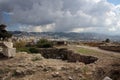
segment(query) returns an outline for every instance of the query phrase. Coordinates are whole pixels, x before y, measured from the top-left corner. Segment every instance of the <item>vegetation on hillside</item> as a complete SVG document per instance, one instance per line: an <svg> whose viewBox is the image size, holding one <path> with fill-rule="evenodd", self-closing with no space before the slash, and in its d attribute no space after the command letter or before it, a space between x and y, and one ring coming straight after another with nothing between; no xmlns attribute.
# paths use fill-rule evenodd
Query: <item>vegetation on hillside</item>
<svg viewBox="0 0 120 80"><path fill-rule="evenodd" d="M52 42L51 42L46 39L40 39L37 43L36 47L37 46L39 48L48 48L53 47L53 46Z"/></svg>
<svg viewBox="0 0 120 80"><path fill-rule="evenodd" d="M12 34L5 29L7 26L3 24L1 24L0 27L0 39L3 40L9 40L7 39L12 37Z"/></svg>
<svg viewBox="0 0 120 80"><path fill-rule="evenodd" d="M109 41L111 40L107 38L105 41L107 43L111 42Z"/></svg>
<svg viewBox="0 0 120 80"><path fill-rule="evenodd" d="M40 39L36 44L28 46L29 43L28 43L24 41L15 42L14 45L14 47L18 50L16 51L25 52L23 51L30 53L38 53L38 51L39 53L38 48L49 48L53 47L53 46L52 42L51 42L46 39Z"/></svg>

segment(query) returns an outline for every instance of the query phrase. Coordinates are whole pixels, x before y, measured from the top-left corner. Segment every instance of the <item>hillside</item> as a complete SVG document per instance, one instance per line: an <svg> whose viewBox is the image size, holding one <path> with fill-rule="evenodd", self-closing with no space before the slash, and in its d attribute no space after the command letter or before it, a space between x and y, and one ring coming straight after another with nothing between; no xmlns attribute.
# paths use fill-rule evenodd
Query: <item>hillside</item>
<svg viewBox="0 0 120 80"><path fill-rule="evenodd" d="M85 41L94 40L102 41L105 40L107 38L108 38L113 41L120 41L120 36L118 35L110 35L104 34L94 33L86 32L88 33L83 32L85 33L77 33L69 32L71 33L59 32L30 32L16 31L14 31L10 32L14 34L14 36L18 37L25 36L29 36L44 37L50 37L54 39L63 39L61 38L65 39L63 38L70 40L87 40Z"/></svg>

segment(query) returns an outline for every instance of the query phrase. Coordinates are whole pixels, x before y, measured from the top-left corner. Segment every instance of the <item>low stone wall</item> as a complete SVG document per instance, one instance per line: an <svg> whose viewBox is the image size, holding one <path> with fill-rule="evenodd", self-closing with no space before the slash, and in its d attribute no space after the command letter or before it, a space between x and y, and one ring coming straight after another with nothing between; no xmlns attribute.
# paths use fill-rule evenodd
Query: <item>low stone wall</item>
<svg viewBox="0 0 120 80"><path fill-rule="evenodd" d="M111 51L120 52L120 46L99 46L100 49L108 50Z"/></svg>
<svg viewBox="0 0 120 80"><path fill-rule="evenodd" d="M70 62L76 62L77 61L82 62L86 64L94 63L97 59L98 61L98 58L90 56L81 55L77 53L75 53L72 51L65 48L58 49L56 48L49 48L45 49L41 48L43 49L39 49L39 54L40 52L42 56L46 58L59 59L66 60Z"/></svg>

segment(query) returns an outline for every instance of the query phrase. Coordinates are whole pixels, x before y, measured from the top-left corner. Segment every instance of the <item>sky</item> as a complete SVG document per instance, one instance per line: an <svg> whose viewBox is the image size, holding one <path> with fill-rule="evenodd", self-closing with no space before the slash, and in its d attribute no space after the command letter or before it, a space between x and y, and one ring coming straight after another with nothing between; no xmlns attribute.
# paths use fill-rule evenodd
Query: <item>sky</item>
<svg viewBox="0 0 120 80"><path fill-rule="evenodd" d="M15 30L19 31L38 32L81 32L92 32L110 34L115 34L120 35L120 0L0 0L0 24L5 24L9 27L6 28L11 31L15 31Z"/></svg>
<svg viewBox="0 0 120 80"><path fill-rule="evenodd" d="M107 1L115 5L119 5L120 4L120 0L109 0Z"/></svg>

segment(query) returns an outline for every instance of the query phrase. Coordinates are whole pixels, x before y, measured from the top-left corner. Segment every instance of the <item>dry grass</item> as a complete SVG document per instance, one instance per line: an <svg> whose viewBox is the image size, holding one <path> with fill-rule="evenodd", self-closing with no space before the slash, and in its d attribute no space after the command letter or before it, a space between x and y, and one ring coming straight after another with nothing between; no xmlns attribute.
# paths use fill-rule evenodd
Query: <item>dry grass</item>
<svg viewBox="0 0 120 80"><path fill-rule="evenodd" d="M81 48L77 49L78 52L82 54L99 54L100 52L90 49L84 48Z"/></svg>

